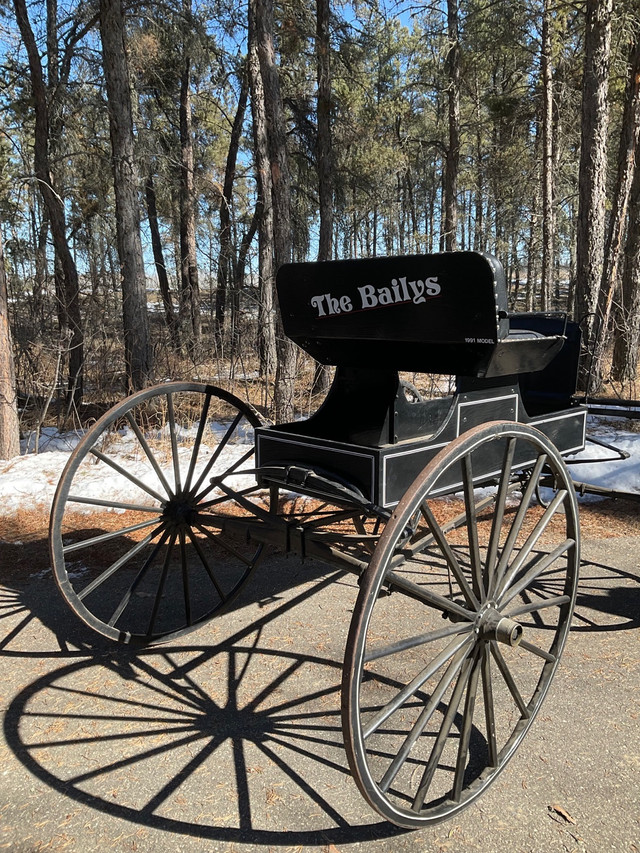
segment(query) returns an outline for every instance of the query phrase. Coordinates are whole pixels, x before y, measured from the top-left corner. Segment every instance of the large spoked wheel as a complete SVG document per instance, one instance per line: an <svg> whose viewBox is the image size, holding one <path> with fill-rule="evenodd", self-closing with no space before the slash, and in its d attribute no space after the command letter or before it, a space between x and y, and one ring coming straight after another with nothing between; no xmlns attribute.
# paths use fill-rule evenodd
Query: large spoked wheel
<svg viewBox="0 0 640 853"><path fill-rule="evenodd" d="M121 642L151 642L183 635L227 607L244 585L261 556L262 547L236 532L224 530L229 518L251 514L251 501L264 510L253 470L253 429L261 422L255 410L222 389L199 384L174 382L144 390L116 405L91 428L71 456L60 481L51 510L50 545L56 580L68 604L92 629ZM233 497L241 494L242 507Z"/></svg>
<svg viewBox="0 0 640 853"><path fill-rule="evenodd" d="M352 620L344 666L342 702L345 743L352 773L365 799L386 819L412 829L447 819L473 802L500 773L528 730L548 690L569 630L578 583L579 535L576 498L567 470L557 450L540 432L525 425L497 422L479 426L449 444L421 473L400 502L385 529L363 581ZM542 473L555 477L556 490L546 508L534 502L535 487Z"/></svg>

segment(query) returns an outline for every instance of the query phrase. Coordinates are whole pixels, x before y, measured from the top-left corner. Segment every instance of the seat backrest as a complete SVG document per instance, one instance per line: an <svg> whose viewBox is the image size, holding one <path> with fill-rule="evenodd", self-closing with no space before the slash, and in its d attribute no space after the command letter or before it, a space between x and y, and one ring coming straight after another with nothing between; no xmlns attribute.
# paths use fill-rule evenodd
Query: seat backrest
<svg viewBox="0 0 640 853"><path fill-rule="evenodd" d="M578 324L569 320L564 313L540 313L523 313L510 316L510 325L512 329L524 329L536 332L545 336L562 336L565 340L563 347L550 364L543 369L534 373L528 373L520 378L520 388L526 410L530 415L569 407L576 392L581 349L581 330Z"/></svg>
<svg viewBox="0 0 640 853"><path fill-rule="evenodd" d="M277 286L283 325L286 334L321 363L352 367L385 368L421 372L473 375L481 375L497 344L509 335L505 278L502 265L492 256L473 251L283 265L278 274Z"/></svg>

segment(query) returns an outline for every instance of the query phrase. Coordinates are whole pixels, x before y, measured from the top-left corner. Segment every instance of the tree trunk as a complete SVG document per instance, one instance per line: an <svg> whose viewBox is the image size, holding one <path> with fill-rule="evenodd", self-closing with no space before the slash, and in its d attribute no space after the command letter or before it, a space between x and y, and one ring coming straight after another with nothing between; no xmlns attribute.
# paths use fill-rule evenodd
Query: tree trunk
<svg viewBox="0 0 640 853"><path fill-rule="evenodd" d="M535 308L535 294L534 287L536 272L536 267L535 260L538 252L537 237L537 220L539 215L540 195L538 186L536 186L531 201L531 211L529 225L529 233L527 243L527 269L525 295L525 312L532 312Z"/></svg>
<svg viewBox="0 0 640 853"><path fill-rule="evenodd" d="M552 285L555 238L554 170L553 121L553 91L551 17L550 0L545 0L543 10L541 57L542 95L542 238L541 311L547 311L550 307L550 298Z"/></svg>
<svg viewBox="0 0 640 853"><path fill-rule="evenodd" d="M141 389L153 378L144 268L141 241L138 190L138 173L134 149L132 106L127 56L126 52L124 16L121 0L100 0L100 28L102 44L103 62L108 104L116 210L116 226L122 290L123 318L126 378L129 392Z"/></svg>
<svg viewBox="0 0 640 853"><path fill-rule="evenodd" d="M170 338L172 347L178 351L180 344L179 327L176 319L162 245L158 222L156 196L153 175L149 173L145 186L145 192L147 207L147 212L155 266L162 300L166 323Z"/></svg>
<svg viewBox="0 0 640 853"><path fill-rule="evenodd" d="M9 459L20 454L19 431L13 349L11 332L8 313L8 298L2 236L0 231L0 459Z"/></svg>
<svg viewBox="0 0 640 853"><path fill-rule="evenodd" d="M331 120L331 78L329 21L330 17L330 0L316 0L316 52L317 74L317 136L316 141L320 223L319 230L318 261L330 260L332 256L332 249L334 214L334 171L332 159Z"/></svg>
<svg viewBox="0 0 640 853"><path fill-rule="evenodd" d="M319 228L318 261L330 260L332 255L334 216L334 171L331 153L332 149L331 134L331 77L330 54L330 0L316 0L316 46L317 82L317 137L316 141L320 224ZM325 365L316 362L312 390L313 394L326 393L330 383L330 369Z"/></svg>
<svg viewBox="0 0 640 853"><path fill-rule="evenodd" d="M594 372L596 376L604 376L604 360L610 338L608 333L614 296L618 286L619 269L624 237L624 233L634 172L635 155L640 142L640 35L636 34L635 42L631 46L629 61L630 72L627 82L618 155L617 172L605 247L605 259L599 297L598 313L601 318L603 334L599 335L595 343L594 362ZM628 321L623 315L623 324Z"/></svg>
<svg viewBox="0 0 640 853"><path fill-rule="evenodd" d="M625 261L622 282L622 294L621 327L615 339L612 376L615 381L632 382L636 380L638 364L638 350L640 339L640 147L636 147L635 156L635 167L629 203L629 219L625 249Z"/></svg>
<svg viewBox="0 0 640 853"><path fill-rule="evenodd" d="M584 344L588 352L592 353L597 335L603 333L597 311L604 259L604 240L607 162L607 137L609 113L608 86L611 34L611 21L613 0L587 0L586 7L585 61L584 65L582 111L582 138L579 174L579 195L576 254L575 317L582 324ZM579 377L580 390L587 391L591 385L596 389L600 383L600 376L589 377L591 359L583 359Z"/></svg>
<svg viewBox="0 0 640 853"><path fill-rule="evenodd" d="M273 251L273 211L271 199L271 184L264 96L258 56L255 29L255 4L249 3L249 16L248 65L250 85L257 191L257 200L256 211L258 219L259 267L258 329L258 348L260 368L260 374L266 381L274 373L277 359L276 350L275 311L274 303L275 285L275 277Z"/></svg>
<svg viewBox="0 0 640 853"><path fill-rule="evenodd" d="M259 63L264 93L264 99L270 169L274 230L274 259L276 272L284 263L290 262L292 255L291 206L291 185L286 140L286 128L273 40L274 25L272 0L251 0L255 5L255 24ZM277 356L275 395L275 417L277 422L290 421L294 415L294 388L297 358L295 345L284 335L279 314L278 317L276 346Z"/></svg>
<svg viewBox="0 0 640 853"><path fill-rule="evenodd" d="M223 190L220 205L220 224L219 241L220 247L218 267L215 313L216 335L219 341L223 341L225 318L229 292L237 278L236 264L232 236L232 219L233 193L238 153L246 109L248 93L248 71L243 67L240 95L232 129L229 147L226 160ZM236 302L239 298L239 293L231 296Z"/></svg>
<svg viewBox="0 0 640 853"><path fill-rule="evenodd" d="M449 139L446 157L444 187L444 247L446 251L455 251L457 238L457 186L460 151L460 54L458 8L457 0L447 0L447 22L448 44L447 60L448 74L448 119Z"/></svg>
<svg viewBox="0 0 640 853"><path fill-rule="evenodd" d="M39 52L27 13L25 0L14 0L16 18L27 53L33 97L35 118L34 145L34 170L47 212L55 251L62 280L59 296L60 335L69 341L68 404L77 404L82 400L83 386L83 332L81 322L78 272L67 241L64 200L54 186L51 173L49 153L49 122L47 94Z"/></svg>
<svg viewBox="0 0 640 853"><path fill-rule="evenodd" d="M187 54L183 61L179 109L180 117L180 144L181 150L180 193L180 241L181 273L180 310L183 344L187 344L189 350L196 351L201 341L201 327L198 268L197 264L194 165L190 92L191 57ZM189 0L185 0L185 7L189 10Z"/></svg>

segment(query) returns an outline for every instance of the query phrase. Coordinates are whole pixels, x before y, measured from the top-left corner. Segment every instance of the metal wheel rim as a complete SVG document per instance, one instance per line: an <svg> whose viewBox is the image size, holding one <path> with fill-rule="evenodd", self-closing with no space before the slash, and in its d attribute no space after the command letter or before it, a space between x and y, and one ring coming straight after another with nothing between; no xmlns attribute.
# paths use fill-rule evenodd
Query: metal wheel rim
<svg viewBox="0 0 640 853"><path fill-rule="evenodd" d="M538 431L525 425L497 422L479 426L454 441L435 458L416 479L399 504L385 530L363 581L354 612L348 639L343 675L342 704L345 745L352 773L363 795L373 808L390 821L406 828L415 828L446 820L472 803L497 777L517 749L533 721L549 688L568 634L576 595L579 560L579 535L576 498L562 458L550 442ZM417 812L397 805L380 787L370 771L360 715L360 692L369 624L385 578L385 565L394 551L399 537L399 530L406 522L411 506L419 504L438 480L443 465L456 464L484 443L499 437L521 439L532 442L546 454L549 464L567 487L565 497L567 536L576 542L568 552L565 590L568 600L559 607L559 623L553 643L555 661L544 663L535 691L528 702L529 716L517 724L497 756L497 766L488 767L469 784L455 802L445 797L433 806ZM471 671L478 671L483 664L476 658L472 658ZM464 692L457 701L460 708L470 680L466 677Z"/></svg>
<svg viewBox="0 0 640 853"><path fill-rule="evenodd" d="M226 591L224 601L219 603L192 623L183 625L173 630L147 634L133 633L107 624L99 618L83 603L70 578L65 558L65 545L63 541L62 526L65 514L70 505L69 498L75 475L97 441L112 426L140 405L161 397L172 398L178 394L191 393L202 395L208 406L211 400L219 399L236 411L238 419L245 419L254 428L262 423L260 416L254 409L226 390L200 383L188 382L172 382L150 387L130 396L104 414L91 428L73 451L62 474L53 500L50 519L49 543L54 575L59 588L68 605L88 626L107 637L121 642L150 644L182 636L228 608L244 586L259 562L263 551L263 545L254 546L254 556L232 589ZM181 540L178 534L171 544L181 546ZM175 446L170 453L175 456ZM202 412L206 414L204 402Z"/></svg>

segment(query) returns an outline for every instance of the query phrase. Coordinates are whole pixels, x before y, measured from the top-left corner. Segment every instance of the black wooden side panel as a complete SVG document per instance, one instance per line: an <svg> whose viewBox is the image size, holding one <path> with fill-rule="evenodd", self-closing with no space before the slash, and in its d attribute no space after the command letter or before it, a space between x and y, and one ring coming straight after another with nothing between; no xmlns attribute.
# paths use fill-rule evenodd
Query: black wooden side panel
<svg viewBox="0 0 640 853"><path fill-rule="evenodd" d="M452 440L477 425L497 420L527 423L543 432L563 455L576 452L584 447L587 411L585 407L576 407L530 419L524 409L516 384L501 388L467 391L455 396L436 435L374 447L338 442L315 435L304 434L305 422L273 428L256 429L256 461L258 468L275 464L308 466L335 475L336 482L350 483L374 504L388 508L396 504L422 470L440 450ZM497 441L487 444L473 459L474 481L480 485L500 476L505 442ZM462 483L462 473L454 470L439 483L437 491L443 495L459 490ZM517 458L514 464L525 467L533 463L534 459Z"/></svg>
<svg viewBox="0 0 640 853"><path fill-rule="evenodd" d="M338 481L348 481L367 498L375 502L378 488L379 451L360 446L344 444L270 429L257 428L256 432L256 461L258 468L276 464L295 464L321 469L329 474L334 473Z"/></svg>

